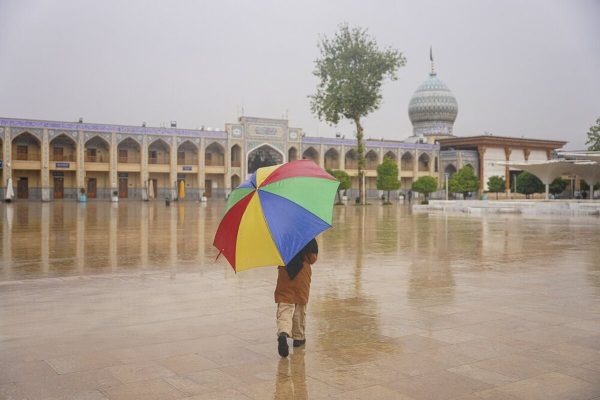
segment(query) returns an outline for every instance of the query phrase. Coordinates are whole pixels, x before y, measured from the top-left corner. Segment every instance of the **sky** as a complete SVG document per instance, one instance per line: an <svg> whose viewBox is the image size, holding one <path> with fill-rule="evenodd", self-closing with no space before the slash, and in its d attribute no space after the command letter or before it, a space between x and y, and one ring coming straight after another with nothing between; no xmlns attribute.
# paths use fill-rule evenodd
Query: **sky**
<svg viewBox="0 0 600 400"><path fill-rule="evenodd" d="M355 127L347 122L332 127L312 115L308 96L314 93L317 81L312 72L319 53L317 46L320 36L332 36L342 22L366 28L382 47L396 47L407 59L407 64L398 71L398 80L384 83L382 106L364 120L365 137L401 140L413 134L407 110L411 95L430 72L429 49L432 45L438 77L446 83L456 97L460 108L453 132L460 137L480 134L565 140L569 149L584 149L587 131L600 114L600 0L547 1L503 0L412 1L358 0L331 1L317 0L192 1L180 0L0 0L0 117L75 121L81 116L85 122L162 126L174 119L181 128L209 127L223 129L225 123L235 122L240 115L273 118L288 117L291 126L303 128L308 136L352 135Z"/></svg>

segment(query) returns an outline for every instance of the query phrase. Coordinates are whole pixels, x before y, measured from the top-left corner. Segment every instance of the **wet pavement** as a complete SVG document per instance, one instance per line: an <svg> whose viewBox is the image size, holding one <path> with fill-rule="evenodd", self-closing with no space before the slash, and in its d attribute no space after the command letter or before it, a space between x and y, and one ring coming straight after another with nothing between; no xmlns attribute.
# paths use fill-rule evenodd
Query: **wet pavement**
<svg viewBox="0 0 600 400"><path fill-rule="evenodd" d="M255 269L236 275L210 245L224 204L176 204L125 202L118 204L57 202L1 204L0 306L0 399L404 399L600 399L600 218L442 215L412 214L404 206L337 207L332 230L321 236L319 260L313 268L313 282L307 318L307 344L283 360L276 354L274 288L277 272L272 268Z"/></svg>

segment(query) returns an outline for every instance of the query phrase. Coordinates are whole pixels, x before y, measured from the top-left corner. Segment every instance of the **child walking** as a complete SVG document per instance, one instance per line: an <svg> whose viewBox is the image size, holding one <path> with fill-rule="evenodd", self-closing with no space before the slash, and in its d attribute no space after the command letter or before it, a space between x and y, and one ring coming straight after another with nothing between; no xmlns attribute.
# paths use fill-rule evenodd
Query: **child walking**
<svg viewBox="0 0 600 400"><path fill-rule="evenodd" d="M308 302L311 280L311 265L317 261L318 247L316 240L312 239L287 265L278 267L278 278L275 293L275 301L277 305L277 322L278 352L281 357L287 357L289 353L287 338L292 337L294 347L299 347L305 344L305 328L306 306Z"/></svg>

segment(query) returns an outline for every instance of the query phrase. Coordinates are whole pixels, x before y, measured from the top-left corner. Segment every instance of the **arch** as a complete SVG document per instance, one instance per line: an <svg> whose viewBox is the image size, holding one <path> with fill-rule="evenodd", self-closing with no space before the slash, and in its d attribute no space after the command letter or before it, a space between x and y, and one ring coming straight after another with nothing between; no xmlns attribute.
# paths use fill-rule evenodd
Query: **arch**
<svg viewBox="0 0 600 400"><path fill-rule="evenodd" d="M319 164L319 152L311 146L311 147L308 148L303 152L302 157L304 159L308 159L312 160L316 163Z"/></svg>
<svg viewBox="0 0 600 400"><path fill-rule="evenodd" d="M109 162L110 158L110 146L109 142L100 136L96 135L86 141L84 145L85 151L85 162Z"/></svg>
<svg viewBox="0 0 600 400"><path fill-rule="evenodd" d="M396 153L390 150L391 151L386 152L384 156L389 158L396 162L397 162L397 158Z"/></svg>
<svg viewBox="0 0 600 400"><path fill-rule="evenodd" d="M248 169L248 173L254 173L258 168L275 165L283 163L284 155L280 150L268 144L262 144L249 151L247 157Z"/></svg>
<svg viewBox="0 0 600 400"><path fill-rule="evenodd" d="M358 158L357 153L355 149L351 149L345 153L345 168L347 169L351 169L353 170L358 169Z"/></svg>
<svg viewBox="0 0 600 400"><path fill-rule="evenodd" d="M464 167L468 167L474 170L475 170L472 164L468 163L464 165Z"/></svg>
<svg viewBox="0 0 600 400"><path fill-rule="evenodd" d="M170 164L170 147L164 140L160 139L156 139L148 145L148 164Z"/></svg>
<svg viewBox="0 0 600 400"><path fill-rule="evenodd" d="M133 139L128 137L122 140L117 146L118 158L118 163L140 163L140 153L141 147L139 143Z"/></svg>
<svg viewBox="0 0 600 400"><path fill-rule="evenodd" d="M234 189L238 187L241 183L241 178L236 174L235 174L231 176L231 189Z"/></svg>
<svg viewBox="0 0 600 400"><path fill-rule="evenodd" d="M198 146L189 140L185 140L178 146L177 151L177 165L197 165L198 161Z"/></svg>
<svg viewBox="0 0 600 400"><path fill-rule="evenodd" d="M208 146L206 147L205 152L205 166L225 166L225 149L222 145L217 142L213 142Z"/></svg>
<svg viewBox="0 0 600 400"><path fill-rule="evenodd" d="M11 143L12 147L11 151L13 160L41 161L41 143L39 139L35 136L28 132L23 132L13 138Z"/></svg>
<svg viewBox="0 0 600 400"><path fill-rule="evenodd" d="M421 172L427 172L429 171L430 163L430 158L428 154L424 153L423 153L419 156L418 161L418 171Z"/></svg>
<svg viewBox="0 0 600 400"><path fill-rule="evenodd" d="M457 171L456 167L452 164L448 164L444 170L445 174L448 174L448 179L452 177Z"/></svg>
<svg viewBox="0 0 600 400"><path fill-rule="evenodd" d="M288 161L294 161L298 159L298 151L296 147L290 147L288 151Z"/></svg>
<svg viewBox="0 0 600 400"><path fill-rule="evenodd" d="M67 161L72 162L76 161L76 141L64 133L59 135L52 139L49 143L50 149L50 153L49 155L50 161Z"/></svg>
<svg viewBox="0 0 600 400"><path fill-rule="evenodd" d="M378 153L373 150L369 150L365 155L365 163L366 161L365 169L368 170L376 170L378 165Z"/></svg>
<svg viewBox="0 0 600 400"><path fill-rule="evenodd" d="M339 169L339 155L338 151L334 148L330 148L325 152L324 159L325 169Z"/></svg>
<svg viewBox="0 0 600 400"><path fill-rule="evenodd" d="M237 144L235 144L235 145L231 147L231 166L236 168L241 167L241 147Z"/></svg>
<svg viewBox="0 0 600 400"><path fill-rule="evenodd" d="M414 163L414 159L413 155L409 152L407 151L402 155L401 160L401 170L406 171L412 171L413 169Z"/></svg>

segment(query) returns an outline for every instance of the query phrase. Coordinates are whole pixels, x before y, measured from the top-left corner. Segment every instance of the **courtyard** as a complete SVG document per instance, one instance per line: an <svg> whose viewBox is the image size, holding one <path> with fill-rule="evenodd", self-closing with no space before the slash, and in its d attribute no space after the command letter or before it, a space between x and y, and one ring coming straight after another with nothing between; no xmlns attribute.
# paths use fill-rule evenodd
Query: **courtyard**
<svg viewBox="0 0 600 400"><path fill-rule="evenodd" d="M307 345L283 360L276 354L274 292L276 269L262 268L236 274L210 245L224 205L219 202L178 204L123 202L119 204L56 202L1 204L0 325L0 398L5 399L430 399L600 399L600 226L597 219L570 217L474 216L413 213L404 205L335 208L334 227L319 239L320 255L313 269L313 282L308 312Z"/></svg>

